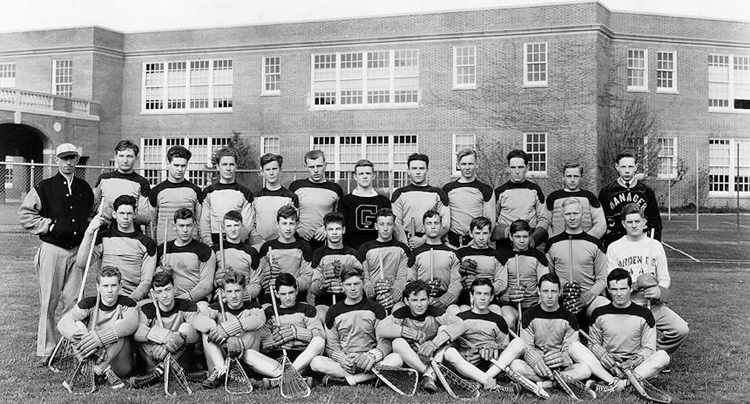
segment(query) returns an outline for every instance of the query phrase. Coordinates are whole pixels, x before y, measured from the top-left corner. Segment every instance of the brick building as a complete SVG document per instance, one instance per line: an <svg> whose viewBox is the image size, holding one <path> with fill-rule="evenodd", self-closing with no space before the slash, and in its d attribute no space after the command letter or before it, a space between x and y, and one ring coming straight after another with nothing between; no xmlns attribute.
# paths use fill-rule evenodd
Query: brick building
<svg viewBox="0 0 750 404"><path fill-rule="evenodd" d="M220 28L124 34L97 27L0 34L0 159L50 160L55 146L68 140L80 145L88 164L108 164L114 143L125 137L142 143L140 167L153 182L159 181L166 148L181 143L193 150L195 171L207 165L211 151L237 132L262 152L282 153L288 169L302 168L302 154L313 147L325 150L335 178L343 181L356 160L365 157L375 161L380 188L403 186L406 155L418 150L431 156L431 184L441 184L453 177L455 150L495 141L507 148L523 148L532 154L531 172L548 192L559 187L559 167L572 158L585 165L584 187L599 189L597 160L602 144L601 130L613 107L601 99L620 87L622 100L642 97L656 117L661 148L656 178L670 178L680 158L689 166L685 179L672 188L672 205L694 203L695 174L707 184L704 204L721 205L733 203L738 186L746 208L750 205L750 26L745 22L614 12L593 1L568 4ZM652 182L662 200L666 195L666 181ZM738 144L740 172L737 176Z"/></svg>

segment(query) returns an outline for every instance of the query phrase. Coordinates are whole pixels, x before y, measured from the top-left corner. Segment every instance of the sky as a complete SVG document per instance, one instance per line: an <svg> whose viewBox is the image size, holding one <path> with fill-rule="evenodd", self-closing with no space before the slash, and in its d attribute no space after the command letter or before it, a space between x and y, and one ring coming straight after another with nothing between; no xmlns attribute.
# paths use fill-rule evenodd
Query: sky
<svg viewBox="0 0 750 404"><path fill-rule="evenodd" d="M95 25L126 33L182 29L237 26L283 22L333 19L383 15L390 15L528 5L578 2L583 0L340 0L277 0L273 1L249 0L10 0L3 5L4 18L0 28L0 32L7 32L89 26ZM750 21L750 0L599 0L611 10Z"/></svg>

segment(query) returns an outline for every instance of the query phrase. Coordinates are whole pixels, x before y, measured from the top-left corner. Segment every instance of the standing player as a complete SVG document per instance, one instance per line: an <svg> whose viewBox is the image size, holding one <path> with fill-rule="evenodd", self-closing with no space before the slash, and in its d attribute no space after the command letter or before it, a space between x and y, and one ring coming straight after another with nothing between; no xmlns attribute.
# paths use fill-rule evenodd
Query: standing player
<svg viewBox="0 0 750 404"><path fill-rule="evenodd" d="M56 152L56 162L58 166L58 174L42 181L29 192L19 209L18 214L21 225L31 234L38 235L41 241L35 260L36 272L39 278L39 298L40 304L36 352L39 367L47 366L48 357L52 354L56 343L55 326L55 311L61 300L63 312L70 310L75 304L78 291L82 281L82 272L75 268L76 258L90 218L94 215L94 196L88 183L73 175L80 156L76 147L69 143L58 145Z"/></svg>
<svg viewBox="0 0 750 404"><path fill-rule="evenodd" d="M549 236L552 237L564 231L565 229L565 221L562 211L562 202L568 198L575 198L580 201L582 209L582 224L583 230L595 238L600 239L606 233L606 220L600 203L596 196L592 192L580 188L580 183L583 172L581 165L577 163L568 163L563 168L563 173L564 189L552 192L546 200L546 207L549 213Z"/></svg>
<svg viewBox="0 0 750 404"><path fill-rule="evenodd" d="M137 201L134 220L137 226L148 224L151 220L149 205L150 184L147 179L134 171L134 165L139 153L139 146L128 140L122 140L115 146L115 162L117 170L101 174L96 183L94 191L95 199L99 204L105 204L101 214L109 223L114 217L114 210L113 203L119 196L126 195L131 196Z"/></svg>
<svg viewBox="0 0 750 404"><path fill-rule="evenodd" d="M139 316L135 301L119 294L121 287L121 273L116 267L104 266L97 277L97 292L100 296L100 304L96 308L97 298L92 296L83 299L69 311L65 313L58 324L58 328L61 334L75 343L77 353L83 357L96 356L94 370L95 374L104 376L112 389L126 387L121 377L127 376L133 368L133 358L131 348L131 337L139 327ZM94 317L98 323L89 328ZM98 316L93 316L94 310L98 310Z"/></svg>
<svg viewBox="0 0 750 404"><path fill-rule="evenodd" d="M238 156L237 151L232 148L222 148L216 154L215 160L219 173L219 182L208 186L203 191L203 203L200 220L200 233L203 243L209 246L219 242L219 229L222 224L224 215L231 210L236 210L242 213L243 224L241 239L246 240L250 233L255 219L255 213L252 205L253 195L250 190L243 185L236 182L236 172Z"/></svg>
<svg viewBox="0 0 750 404"><path fill-rule="evenodd" d="M308 242L314 251L324 245L326 234L323 219L326 214L335 211L340 198L343 197L343 191L339 185L326 179L326 163L324 153L320 150L311 150L305 154L304 161L309 174L308 179L300 179L291 183L290 188L299 198L299 218L298 237Z"/></svg>
<svg viewBox="0 0 750 404"><path fill-rule="evenodd" d="M342 197L338 205L338 211L344 215L347 231L344 237L344 244L358 250L363 243L373 240L378 236L375 227L376 213L383 208L391 208L390 200L376 191L373 186L374 166L371 161L363 159L357 162L354 167L354 174L357 186L351 193Z"/></svg>
<svg viewBox="0 0 750 404"><path fill-rule="evenodd" d="M508 273L505 265L507 258L494 249L489 247L492 221L486 217L480 216L471 220L470 227L472 241L468 246L458 249L456 253L461 262L459 272L462 277L463 288L458 300L460 311L469 310L471 305L471 286L476 279L489 279L493 286L493 290L499 295L504 293L508 285ZM499 314L501 309L493 300L490 309Z"/></svg>
<svg viewBox="0 0 750 404"><path fill-rule="evenodd" d="M174 226L176 230L177 238L166 243L166 249L163 244L157 248L157 259L161 264L161 268L170 272L173 276L176 298L198 302L208 297L213 290L214 273L216 266L216 258L212 249L199 241L193 239L193 231L195 223L193 212L188 208L180 208L174 212Z"/></svg>
<svg viewBox="0 0 750 404"><path fill-rule="evenodd" d="M533 229L530 241L531 248L535 248L547 239L548 218L544 203L544 195L540 187L535 183L526 180L529 158L523 150L513 150L507 155L508 169L510 176L510 180L495 190L497 219L493 234L493 240L498 241L496 248L500 251L510 251L512 247L510 240L509 226L514 220L521 219L526 220Z"/></svg>
<svg viewBox="0 0 750 404"><path fill-rule="evenodd" d="M90 243L94 243L92 260L101 259L101 266L115 266L120 269L122 277L122 292L128 297L136 301L140 301L147 297L156 265L156 243L133 226L136 208L136 199L129 195L121 195L115 199L113 206L115 214L116 226L110 229L105 229L99 232L93 241L93 236L95 230L105 223L105 219L98 215L93 218L87 230L82 244L83 248L78 250L77 265L82 271L87 259Z"/></svg>
<svg viewBox="0 0 750 404"><path fill-rule="evenodd" d="M636 178L636 173L638 166L636 156L629 152L623 152L616 157L615 168L618 172L619 176L617 180L607 185L600 190L598 198L603 208L607 223L607 231L603 239L605 248L626 234L620 220L620 213L623 206L632 202L638 204L644 212L649 228L653 228L655 232L654 237L661 241L662 223L655 195L652 189Z"/></svg>
<svg viewBox="0 0 750 404"><path fill-rule="evenodd" d="M456 248L460 248L472 242L470 223L473 218L482 216L494 221L497 216L495 198L492 187L478 180L476 176L477 162L477 152L471 149L463 149L457 153L457 168L462 175L455 181L450 182L443 186L443 190L447 196L449 201L451 223L447 238L448 242ZM490 235L495 223L490 222Z"/></svg>
<svg viewBox="0 0 750 404"><path fill-rule="evenodd" d="M395 191L392 196L393 211L396 217L396 229L395 238L407 244L412 250L421 246L427 241L422 221L423 216L428 210L438 211L442 220L439 230L438 240L442 239L449 231L451 223L450 211L448 197L442 189L430 186L428 182L429 158L426 154L412 153L407 160L407 164L410 184Z"/></svg>
<svg viewBox="0 0 750 404"><path fill-rule="evenodd" d="M276 218L278 210L284 206L290 205L295 207L299 207L299 200L297 195L281 185L281 175L283 160L282 156L270 153L261 156L260 161L261 173L264 179L264 186L261 190L257 192L253 201L253 207L255 211L255 224L251 236L251 243L255 248L259 248L264 242L276 239L279 235Z"/></svg>
<svg viewBox="0 0 750 404"><path fill-rule="evenodd" d="M244 300L252 300L258 297L261 293L260 272L259 268L260 260L258 252L247 243L241 243L242 215L237 211L231 210L225 214L223 222L225 239L223 243L224 250L222 254L219 244L214 244L212 248L216 257L216 268L213 281L214 285L219 289L223 284L223 280L226 274L231 271L244 275L246 288L244 296ZM223 264L222 260L227 260Z"/></svg>
<svg viewBox="0 0 750 404"><path fill-rule="evenodd" d="M178 145L170 148L167 153L168 167L168 179L160 183L152 189L149 195L151 210L152 222L156 231L155 238L158 244L174 240L177 236L173 227L169 225L165 240L165 233L160 226L172 219L176 210L182 208L187 208L194 212L195 218L200 218L203 199L203 195L200 188L185 178L192 153L184 147ZM199 240L198 233L198 225L193 228L193 237Z"/></svg>
<svg viewBox="0 0 750 404"><path fill-rule="evenodd" d="M631 297L633 303L650 308L655 320L655 326L658 333L657 348L671 354L679 348L689 332L688 324L677 314L665 305L669 298L669 288L671 284L671 279L668 269L666 254L661 243L657 240L646 237L643 231L647 220L640 207L634 203L623 206L621 213L623 227L628 232L625 236L611 244L607 251L608 263L608 269L623 268L629 272L634 288Z"/></svg>

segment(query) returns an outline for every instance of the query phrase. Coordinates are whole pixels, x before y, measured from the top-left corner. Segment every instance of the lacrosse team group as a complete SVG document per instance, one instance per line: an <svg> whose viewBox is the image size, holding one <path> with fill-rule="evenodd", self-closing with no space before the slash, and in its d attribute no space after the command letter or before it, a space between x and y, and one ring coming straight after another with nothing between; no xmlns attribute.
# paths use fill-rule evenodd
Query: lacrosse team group
<svg viewBox="0 0 750 404"><path fill-rule="evenodd" d="M133 169L140 147L124 139L115 148L115 170L101 175L93 189L74 174L80 155L75 145L64 143L55 150L59 173L32 188L18 211L21 225L42 240L35 261L39 282L40 312L36 353L40 366L61 372L62 345L70 346L74 365L88 361L94 382L114 388L144 388L162 382L171 371L207 389L226 387L236 375L229 365L239 362L240 374L257 389L279 389L292 371L309 387L382 382L403 395L412 395L417 385L426 392L470 390L546 395L545 389L562 388L566 393L595 398L624 390L634 380L646 380L670 369L670 357L688 336L688 324L669 307L670 277L661 237L662 223L653 191L636 177L637 157L624 151L613 163L620 177L596 194L580 188L583 167L568 163L561 172L565 186L546 197L538 185L526 179L529 159L525 152L513 149L507 157L509 180L496 189L476 179L477 153L470 148L457 153L459 177L440 188L429 185L429 157L416 152L407 158L409 184L394 191L391 200L374 190L374 163L360 159L352 171L358 187L346 196L339 185L326 179L325 153L314 149L303 156L309 177L281 186L283 157L267 153L259 159L265 187L252 191L235 180L239 154L228 146L215 154L218 179L202 190L185 178L192 152L178 145L167 151L168 179L154 187ZM82 296L89 269L96 275L96 295ZM73 376L62 384L73 393L77 382ZM55 321L58 302L65 313ZM414 389L402 386L413 377Z"/></svg>

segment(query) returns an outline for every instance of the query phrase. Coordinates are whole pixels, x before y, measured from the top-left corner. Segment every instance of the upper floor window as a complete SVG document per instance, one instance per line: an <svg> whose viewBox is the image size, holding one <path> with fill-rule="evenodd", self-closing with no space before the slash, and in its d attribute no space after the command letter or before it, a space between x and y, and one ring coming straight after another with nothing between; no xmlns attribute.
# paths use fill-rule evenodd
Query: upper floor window
<svg viewBox="0 0 750 404"><path fill-rule="evenodd" d="M280 94L281 79L280 64L280 57L263 57L263 72L262 76L263 82L263 88L262 93L266 95L273 95Z"/></svg>
<svg viewBox="0 0 750 404"><path fill-rule="evenodd" d="M73 83L73 60L54 60L53 77L53 91L55 95L67 97L72 97Z"/></svg>
<svg viewBox="0 0 750 404"><path fill-rule="evenodd" d="M0 88L11 88L16 86L16 68L15 63L0 63Z"/></svg>
<svg viewBox="0 0 750 404"><path fill-rule="evenodd" d="M454 47L453 88L467 88L472 89L476 88L476 46L465 46L463 47Z"/></svg>
<svg viewBox="0 0 750 404"><path fill-rule="evenodd" d="M629 49L627 52L627 90L646 91L648 88L647 65L647 51L640 49Z"/></svg>
<svg viewBox="0 0 750 404"><path fill-rule="evenodd" d="M312 55L312 109L343 109L417 106L419 95L419 50L386 50L382 51L318 54Z"/></svg>
<svg viewBox="0 0 750 404"><path fill-rule="evenodd" d="M548 83L548 61L547 42L543 42L539 43L524 43L524 85L531 86L546 86Z"/></svg>
<svg viewBox="0 0 750 404"><path fill-rule="evenodd" d="M750 56L708 55L708 76L709 110L718 110L722 109L729 110L750 110Z"/></svg>
<svg viewBox="0 0 750 404"><path fill-rule="evenodd" d="M217 111L231 111L233 100L233 64L231 60L206 60L144 63L143 86L142 111L155 113Z"/></svg>
<svg viewBox="0 0 750 404"><path fill-rule="evenodd" d="M676 62L676 52L657 52L657 71L656 69L657 92L677 92Z"/></svg>
<svg viewBox="0 0 750 404"><path fill-rule="evenodd" d="M547 133L524 133L524 150L527 154L529 158L528 167L528 173L532 175L543 176L547 174L547 163L548 159L547 152Z"/></svg>

